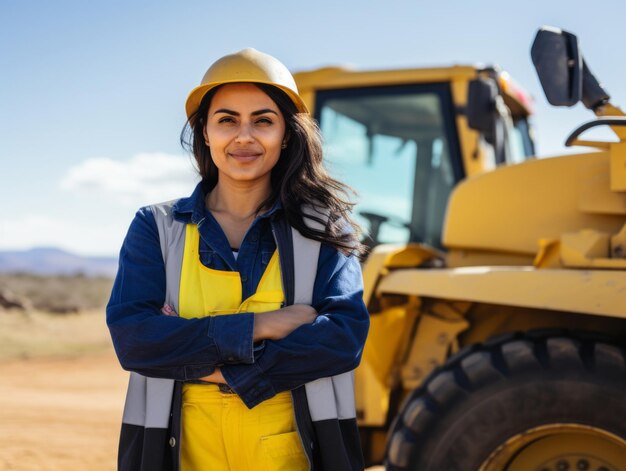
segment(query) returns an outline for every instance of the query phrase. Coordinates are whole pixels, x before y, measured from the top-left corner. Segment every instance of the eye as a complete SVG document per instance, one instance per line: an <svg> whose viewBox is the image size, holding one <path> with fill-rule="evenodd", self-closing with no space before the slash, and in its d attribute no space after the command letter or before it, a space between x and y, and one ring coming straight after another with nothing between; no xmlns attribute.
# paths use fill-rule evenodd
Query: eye
<svg viewBox="0 0 626 471"><path fill-rule="evenodd" d="M224 116L218 119L218 123L234 123L235 121L233 117L229 116Z"/></svg>
<svg viewBox="0 0 626 471"><path fill-rule="evenodd" d="M270 125L274 123L273 122L271 118L267 117L261 117L255 122L258 124L266 125Z"/></svg>

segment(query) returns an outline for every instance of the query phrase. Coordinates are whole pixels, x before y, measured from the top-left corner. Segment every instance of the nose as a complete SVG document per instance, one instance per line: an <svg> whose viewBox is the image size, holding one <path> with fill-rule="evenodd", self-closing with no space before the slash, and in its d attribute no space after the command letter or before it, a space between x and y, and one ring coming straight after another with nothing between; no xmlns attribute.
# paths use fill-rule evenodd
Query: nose
<svg viewBox="0 0 626 471"><path fill-rule="evenodd" d="M238 133L235 139L237 143L246 143L250 142L254 140L252 133L252 127L250 123L242 123L239 128Z"/></svg>

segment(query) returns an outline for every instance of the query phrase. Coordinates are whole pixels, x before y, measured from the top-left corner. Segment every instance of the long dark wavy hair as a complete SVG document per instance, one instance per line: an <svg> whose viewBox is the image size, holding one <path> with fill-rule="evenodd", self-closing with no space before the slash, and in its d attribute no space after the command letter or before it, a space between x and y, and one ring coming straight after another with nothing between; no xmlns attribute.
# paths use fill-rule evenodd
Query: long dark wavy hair
<svg viewBox="0 0 626 471"><path fill-rule="evenodd" d="M353 204L349 196L355 194L349 187L329 175L323 165L322 141L320 131L314 119L307 113L299 113L291 99L279 88L264 84L255 84L274 101L282 113L286 124L287 147L281 151L280 158L271 173L271 192L268 198L259 205L257 212L269 207L278 199L282 204L288 223L306 237L331 245L345 254L352 254L362 257L365 253L365 247L360 241L361 229L350 215ZM180 138L183 148L192 153L195 158L205 191L211 191L218 182L218 170L211 157L210 149L205 144L203 130L212 98L220 87L212 89L204 96L198 109L188 120L183 129ZM303 207L313 208L318 214L322 214L327 217L307 213L307 217L320 223L325 229L310 228L304 221Z"/></svg>

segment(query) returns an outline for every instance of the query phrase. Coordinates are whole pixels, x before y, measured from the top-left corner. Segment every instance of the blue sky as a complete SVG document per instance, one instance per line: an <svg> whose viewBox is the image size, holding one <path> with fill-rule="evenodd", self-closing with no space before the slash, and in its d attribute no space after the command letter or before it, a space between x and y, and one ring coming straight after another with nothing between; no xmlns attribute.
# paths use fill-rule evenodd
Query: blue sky
<svg viewBox="0 0 626 471"><path fill-rule="evenodd" d="M511 2L493 1L397 1L377 2L361 0L303 2L201 1L55 1L5 0L0 3L0 151L0 198L5 203L0 216L0 250L29 248L35 246L57 246L82 254L115 255L136 209L142 205L188 194L195 181L189 157L182 152L178 139L184 120L183 105L188 92L196 85L211 62L224 54L251 46L280 58L291 70L304 70L332 64L349 64L362 69L406 67L460 63L498 63L535 97L537 114L534 119L539 155L554 155L563 151L562 144L570 130L593 116L580 105L570 109L555 109L547 105L530 60L529 47L538 27L547 23L577 33L587 62L612 95L614 104L626 106L626 50L617 47L626 14L626 1L596 1L591 9L588 2L567 0Z"/></svg>

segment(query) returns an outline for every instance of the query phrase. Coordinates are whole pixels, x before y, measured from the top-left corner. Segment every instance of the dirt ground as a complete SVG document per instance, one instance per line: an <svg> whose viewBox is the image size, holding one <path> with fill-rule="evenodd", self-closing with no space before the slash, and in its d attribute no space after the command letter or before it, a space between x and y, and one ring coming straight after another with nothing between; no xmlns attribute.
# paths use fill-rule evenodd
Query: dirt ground
<svg viewBox="0 0 626 471"><path fill-rule="evenodd" d="M86 312L81 314L55 315L37 312L28 313L7 311L0 311L0 469L22 471L83 470L96 471L115 470L117 442L128 374L119 367L109 340L102 312Z"/></svg>
<svg viewBox="0 0 626 471"><path fill-rule="evenodd" d="M38 470L79 470L102 471L115 469L115 460L127 374L118 367L113 351L109 351L72 358L51 358L19 359L0 363L0 395L2 399L0 417L0 469L21 471Z"/></svg>
<svg viewBox="0 0 626 471"><path fill-rule="evenodd" d="M31 471L109 471L115 469L117 444L128 375L119 366L111 345L101 311L59 316L42 313L19 313L0 311L0 470ZM382 466L369 471L382 471Z"/></svg>

